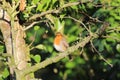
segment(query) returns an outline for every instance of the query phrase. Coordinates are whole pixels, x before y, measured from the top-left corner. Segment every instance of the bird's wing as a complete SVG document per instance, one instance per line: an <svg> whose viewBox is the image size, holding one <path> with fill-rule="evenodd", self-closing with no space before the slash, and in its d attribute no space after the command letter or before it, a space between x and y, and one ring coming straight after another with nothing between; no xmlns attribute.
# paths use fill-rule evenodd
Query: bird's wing
<svg viewBox="0 0 120 80"><path fill-rule="evenodd" d="M69 46L69 45L65 38L63 38L62 42L65 47L68 48Z"/></svg>

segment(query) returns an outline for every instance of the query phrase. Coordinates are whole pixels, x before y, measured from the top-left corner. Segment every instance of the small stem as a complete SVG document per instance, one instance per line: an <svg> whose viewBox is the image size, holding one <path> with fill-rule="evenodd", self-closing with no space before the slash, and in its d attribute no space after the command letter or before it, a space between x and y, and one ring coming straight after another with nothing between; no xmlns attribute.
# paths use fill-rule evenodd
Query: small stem
<svg viewBox="0 0 120 80"><path fill-rule="evenodd" d="M24 32L25 31L33 27L35 27L33 26L39 23L44 22L47 20L42 21L44 20L40 21L37 21L32 23L24 28Z"/></svg>
<svg viewBox="0 0 120 80"><path fill-rule="evenodd" d="M111 67L113 67L113 64L109 63L101 54L102 53L99 53L91 41L91 44L93 48L95 51L96 53L97 51L97 53L103 61L104 61Z"/></svg>

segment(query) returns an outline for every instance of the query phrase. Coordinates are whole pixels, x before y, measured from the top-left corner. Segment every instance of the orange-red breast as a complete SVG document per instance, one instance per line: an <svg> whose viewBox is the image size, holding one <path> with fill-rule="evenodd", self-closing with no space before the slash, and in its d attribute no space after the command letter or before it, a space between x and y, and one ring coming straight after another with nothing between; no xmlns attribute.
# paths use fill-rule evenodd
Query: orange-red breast
<svg viewBox="0 0 120 80"><path fill-rule="evenodd" d="M64 52L69 46L69 45L66 40L64 36L59 32L57 32L54 40L54 47L57 51L62 52Z"/></svg>

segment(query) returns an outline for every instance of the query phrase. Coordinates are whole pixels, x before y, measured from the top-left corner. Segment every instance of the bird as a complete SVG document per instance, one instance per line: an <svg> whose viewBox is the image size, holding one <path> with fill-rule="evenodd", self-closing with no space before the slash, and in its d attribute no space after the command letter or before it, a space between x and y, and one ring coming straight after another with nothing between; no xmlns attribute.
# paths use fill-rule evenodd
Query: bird
<svg viewBox="0 0 120 80"><path fill-rule="evenodd" d="M69 46L69 45L66 39L61 32L57 32L54 39L54 47L57 51L62 52L66 51Z"/></svg>

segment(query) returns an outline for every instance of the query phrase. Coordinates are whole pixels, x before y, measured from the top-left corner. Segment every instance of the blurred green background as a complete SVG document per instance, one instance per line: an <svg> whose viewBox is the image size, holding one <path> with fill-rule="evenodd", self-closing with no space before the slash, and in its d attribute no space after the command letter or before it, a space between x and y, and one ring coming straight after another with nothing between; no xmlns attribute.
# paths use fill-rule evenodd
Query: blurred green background
<svg viewBox="0 0 120 80"><path fill-rule="evenodd" d="M89 33L84 26L85 25L93 34L103 26L103 22L108 22L110 25L106 28L104 32L101 36L97 38L92 40L92 42L95 47L100 54L100 55L94 50L90 43L85 46L86 47L80 48L72 54L73 60L71 61L67 58L65 58L58 62L54 64L50 65L43 69L39 70L35 72L35 76L36 78L40 78L44 80L120 80L120 0L93 0L89 1L85 0L81 0L81 4L74 6L70 6L62 9L59 13L55 14L56 13L47 14L44 16L35 20L36 21L44 21L42 22L37 24L28 30L26 30L26 36L25 40L28 46L32 43L33 44L29 47L31 48L30 54L31 52L31 60L33 65L42 61L50 57L57 55L59 53L54 49L53 44L53 42L55 35L56 32L59 31L63 33L67 39L70 45L70 46L75 45L76 45L78 41L80 41L90 34ZM29 21L29 17L34 15L35 14L39 14L48 10L57 9L61 8L65 4L73 2L77 2L79 0L28 0L26 9L24 12L20 12L18 15L21 25L23 25L27 26ZM9 74L6 68L2 72L4 73L1 73L2 77L1 79L6 79L6 78ZM4 44L1 43L0 48L0 52L5 52ZM101 56L103 56L105 60L109 62L111 64L113 64L113 68L103 60L102 61ZM0 63L0 65L0 70L2 67ZM3 41L2 37L1 36L1 41ZM35 21L30 21L33 22ZM0 59L3 60L5 59Z"/></svg>

